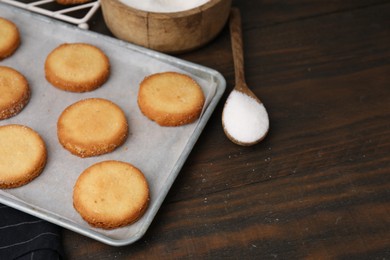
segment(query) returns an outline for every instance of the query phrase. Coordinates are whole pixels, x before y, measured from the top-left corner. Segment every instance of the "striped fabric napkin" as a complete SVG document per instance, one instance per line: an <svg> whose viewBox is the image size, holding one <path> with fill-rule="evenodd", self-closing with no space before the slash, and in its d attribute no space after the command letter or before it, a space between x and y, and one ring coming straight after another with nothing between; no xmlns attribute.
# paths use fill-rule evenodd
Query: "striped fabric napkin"
<svg viewBox="0 0 390 260"><path fill-rule="evenodd" d="M14 209L4 205L0 204L0 259L4 260L11 259L16 259L20 260L29 259L65 259L62 246L61 235L61 229L60 227Z"/></svg>

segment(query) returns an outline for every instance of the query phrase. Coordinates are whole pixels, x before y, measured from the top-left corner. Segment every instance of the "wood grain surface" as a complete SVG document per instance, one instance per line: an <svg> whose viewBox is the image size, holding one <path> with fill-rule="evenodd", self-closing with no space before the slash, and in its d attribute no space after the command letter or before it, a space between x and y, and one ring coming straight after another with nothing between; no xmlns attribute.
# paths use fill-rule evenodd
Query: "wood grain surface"
<svg viewBox="0 0 390 260"><path fill-rule="evenodd" d="M253 91L264 102L270 117L270 132L264 141L252 147L241 147L230 142L224 134L221 123L222 105L235 84L229 32L227 26L218 37L205 47L177 57L210 67L221 72L227 81L227 90L190 155L147 233L137 243L122 247L112 247L67 230L63 230L63 241L68 259L331 259L390 259L390 0L358 0L350 1L328 0L235 0L232 4L239 8L242 14L246 81ZM92 30L111 35L98 12L90 26Z"/></svg>

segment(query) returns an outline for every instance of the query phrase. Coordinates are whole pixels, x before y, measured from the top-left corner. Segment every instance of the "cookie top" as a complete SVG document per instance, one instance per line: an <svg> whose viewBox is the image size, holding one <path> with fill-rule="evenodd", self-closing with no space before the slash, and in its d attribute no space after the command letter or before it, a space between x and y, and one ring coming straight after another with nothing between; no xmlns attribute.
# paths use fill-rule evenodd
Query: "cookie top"
<svg viewBox="0 0 390 260"><path fill-rule="evenodd" d="M80 157L89 157L104 154L112 151L125 142L128 134L128 124L124 113L119 106L108 100L100 98L91 98L79 101L71 105L64 110L60 116L57 123L57 133L59 141L63 147L70 151L71 153Z"/></svg>
<svg viewBox="0 0 390 260"><path fill-rule="evenodd" d="M20 36L19 31L17 27L14 23L7 19L0 17L0 60L1 60L13 54L20 44Z"/></svg>
<svg viewBox="0 0 390 260"><path fill-rule="evenodd" d="M186 75L174 72L165 72L151 75L145 78L140 84L138 96L138 104L141 111L145 116L163 126L178 126L190 123L199 118L205 101L205 97L201 88L194 79Z"/></svg>
<svg viewBox="0 0 390 260"><path fill-rule="evenodd" d="M54 86L65 91L78 92L84 92L91 91L101 86L108 79L110 72L110 68L109 59L102 50L95 46L84 43L65 43L54 49L47 57L45 63L45 75L47 80Z"/></svg>
<svg viewBox="0 0 390 260"><path fill-rule="evenodd" d="M27 126L19 125L6 125L0 127L0 188L15 188L27 184L35 178L40 175L46 163L47 153L45 144L39 134Z"/></svg>
<svg viewBox="0 0 390 260"><path fill-rule="evenodd" d="M147 208L149 200L149 189L147 181L145 177L141 171L131 164L125 162L115 161L104 161L95 164L83 171L76 181L73 192L73 204L76 209L84 220L88 222L91 226L107 229L115 228L127 225L133 223L141 217Z"/></svg>
<svg viewBox="0 0 390 260"><path fill-rule="evenodd" d="M14 116L20 112L25 106L28 102L30 98L30 91L28 83L25 77L20 73L14 69L9 67L4 66L0 66L0 120L8 118Z"/></svg>

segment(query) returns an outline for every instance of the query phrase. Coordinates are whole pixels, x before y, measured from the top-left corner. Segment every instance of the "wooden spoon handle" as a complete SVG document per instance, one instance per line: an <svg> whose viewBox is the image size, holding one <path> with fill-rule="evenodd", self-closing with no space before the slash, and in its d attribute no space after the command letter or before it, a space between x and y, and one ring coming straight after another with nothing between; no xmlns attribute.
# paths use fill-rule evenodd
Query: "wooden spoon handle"
<svg viewBox="0 0 390 260"><path fill-rule="evenodd" d="M233 56L235 74L235 78L236 86L240 86L245 85L244 65L243 48L241 17L240 12L238 8L232 8L230 15L230 24L229 22L230 27L231 41Z"/></svg>

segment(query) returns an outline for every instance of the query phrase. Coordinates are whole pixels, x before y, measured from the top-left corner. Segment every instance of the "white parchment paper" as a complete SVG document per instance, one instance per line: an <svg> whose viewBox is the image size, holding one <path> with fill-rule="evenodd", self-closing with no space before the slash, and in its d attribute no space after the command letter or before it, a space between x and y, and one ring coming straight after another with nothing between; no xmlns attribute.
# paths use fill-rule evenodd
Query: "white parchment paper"
<svg viewBox="0 0 390 260"><path fill-rule="evenodd" d="M21 36L21 45L14 55L0 62L0 66L9 66L21 72L28 80L31 90L31 100L22 112L13 118L0 121L0 125L21 124L31 127L41 135L47 145L48 161L43 173L31 183L17 189L0 190L0 195L5 203L106 243L114 245L128 244L139 238L146 230L161 204L176 176L209 116L212 111L203 114L197 122L182 127L162 127L144 117L137 106L137 96L139 84L145 76L162 71L176 71L192 76L201 86L207 99L204 111L213 110L225 88L225 83L216 72L172 58L107 37L90 32L14 8L0 3L0 15L12 21L18 26ZM73 186L80 173L89 166L104 160L118 160L132 163L144 173L150 186L151 196L150 205L143 218L129 226L109 231L91 228L74 209L72 203ZM57 138L56 125L59 116L66 107L77 101L92 97L97 97L109 99L119 105L125 113L129 124L129 136L126 142L114 152L96 157L82 159L71 154L60 145ZM83 42L92 44L103 50L109 58L111 66L111 74L108 81L99 89L86 93L73 93L60 90L52 86L46 81L44 73L44 63L47 56L55 47L66 42Z"/></svg>

